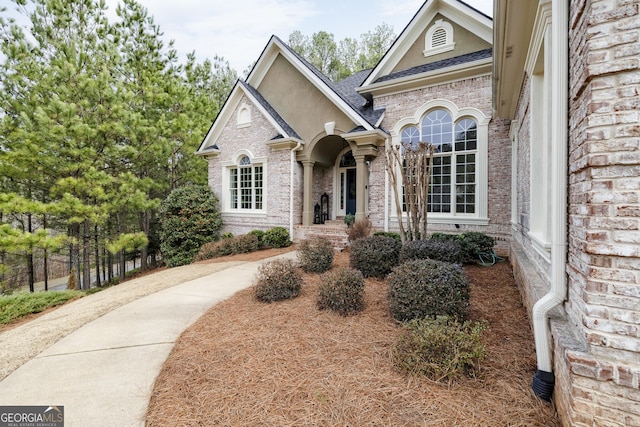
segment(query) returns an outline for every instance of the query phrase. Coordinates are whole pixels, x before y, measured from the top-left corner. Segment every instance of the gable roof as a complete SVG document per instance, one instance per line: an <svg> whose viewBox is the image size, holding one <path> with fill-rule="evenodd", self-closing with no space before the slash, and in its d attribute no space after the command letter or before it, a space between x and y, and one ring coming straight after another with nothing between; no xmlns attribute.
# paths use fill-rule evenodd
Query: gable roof
<svg viewBox="0 0 640 427"><path fill-rule="evenodd" d="M448 19L457 23L488 43L492 45L493 32L491 18L460 0L426 0L422 6L369 75L363 82L362 87L358 92L366 92L366 86L382 81L381 79L392 74L395 67L400 62L404 55L422 33L427 26L435 17L439 13ZM449 66L459 65L459 63L454 63ZM444 69L444 64L439 65Z"/></svg>
<svg viewBox="0 0 640 427"><path fill-rule="evenodd" d="M353 80L347 79L340 86L333 82L305 59L292 49L277 36L273 35L254 66L246 80L251 86L258 87L279 53L339 109L357 125L369 130L373 130L379 122L383 112L382 110L375 110L367 104L367 100L355 91L361 82L356 83L358 78L362 78L363 74L358 73Z"/></svg>
<svg viewBox="0 0 640 427"><path fill-rule="evenodd" d="M246 96L251 102L271 124L277 132L272 139L282 138L301 139L295 131L277 112L256 89L242 80L238 79L231 91L218 115L214 121L196 153L202 155L217 148L217 140L220 136L226 124L231 119L234 112L240 104L243 96Z"/></svg>

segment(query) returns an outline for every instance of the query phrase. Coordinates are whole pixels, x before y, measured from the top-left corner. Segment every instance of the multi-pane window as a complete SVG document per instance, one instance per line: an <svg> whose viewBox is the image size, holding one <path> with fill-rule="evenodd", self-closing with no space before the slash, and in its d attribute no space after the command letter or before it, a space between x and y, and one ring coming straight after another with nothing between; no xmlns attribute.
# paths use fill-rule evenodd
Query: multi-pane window
<svg viewBox="0 0 640 427"><path fill-rule="evenodd" d="M467 118L462 119L454 123L451 115L447 110L437 109L429 112L425 115L419 128L415 126L406 126L401 133L401 143L407 147L414 146L419 142L430 143L434 147L428 202L428 212L450 214L476 214L477 187L476 170L477 148L477 125L474 120Z"/></svg>
<svg viewBox="0 0 640 427"><path fill-rule="evenodd" d="M232 209L249 210L263 210L263 196L264 192L263 183L263 166L260 164L252 164L248 156L243 156L240 160L238 166L230 168L230 205Z"/></svg>

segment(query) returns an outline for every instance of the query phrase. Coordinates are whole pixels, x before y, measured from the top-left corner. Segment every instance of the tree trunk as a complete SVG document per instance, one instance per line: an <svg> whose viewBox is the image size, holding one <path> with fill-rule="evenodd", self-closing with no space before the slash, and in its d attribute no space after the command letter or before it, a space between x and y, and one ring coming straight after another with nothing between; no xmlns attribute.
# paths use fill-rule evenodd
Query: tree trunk
<svg viewBox="0 0 640 427"><path fill-rule="evenodd" d="M147 211L145 211L140 214L140 223L141 229L148 237L150 228L149 223L149 215ZM143 272L148 269L148 245L145 245L141 250L141 257L140 270Z"/></svg>
<svg viewBox="0 0 640 427"><path fill-rule="evenodd" d="M84 226L83 239L83 272L82 289L87 291L90 287L91 283L90 242L90 229L88 220L85 220L83 226Z"/></svg>
<svg viewBox="0 0 640 427"><path fill-rule="evenodd" d="M43 257L44 289L46 291L48 291L48 251L45 247ZM44 229L47 229L47 216L43 214L43 225Z"/></svg>
<svg viewBox="0 0 640 427"><path fill-rule="evenodd" d="M96 281L97 287L101 287L102 281L101 283L100 268L100 258L99 237L99 233L98 235L99 230L97 224L94 227L94 245L95 259Z"/></svg>
<svg viewBox="0 0 640 427"><path fill-rule="evenodd" d="M75 223L70 226L70 234L72 238L72 242L70 245L70 271L73 271L76 279L76 289L79 289L80 283L80 256L79 247L77 243L80 236L80 224Z"/></svg>
<svg viewBox="0 0 640 427"><path fill-rule="evenodd" d="M33 248L31 247L26 255L27 266L28 276L29 289L32 294L35 290L34 288L35 278ZM29 212L27 215L27 230L30 234L33 232L32 223L32 216Z"/></svg>

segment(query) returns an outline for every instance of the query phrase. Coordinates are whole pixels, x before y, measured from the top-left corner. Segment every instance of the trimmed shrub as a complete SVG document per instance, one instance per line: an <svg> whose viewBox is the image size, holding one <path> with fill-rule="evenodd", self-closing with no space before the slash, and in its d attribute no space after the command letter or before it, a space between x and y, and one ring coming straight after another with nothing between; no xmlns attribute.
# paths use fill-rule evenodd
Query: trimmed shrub
<svg viewBox="0 0 640 427"><path fill-rule="evenodd" d="M480 252L481 253L491 252L495 244L495 240L492 237L480 232L466 232L461 234L433 233L430 237L429 241L441 241L456 242L460 244L461 248L462 258L462 263L470 263L478 261Z"/></svg>
<svg viewBox="0 0 640 427"><path fill-rule="evenodd" d="M340 315L345 316L364 310L364 294L365 284L363 276L360 271L344 267L342 267L322 275L318 293L317 306L320 310L327 309L337 311Z"/></svg>
<svg viewBox="0 0 640 427"><path fill-rule="evenodd" d="M379 231L372 234L375 236L385 236L394 238L398 240L399 241L401 241L401 236L399 233L393 232L389 232Z"/></svg>
<svg viewBox="0 0 640 427"><path fill-rule="evenodd" d="M482 340L482 334L487 328L486 322L478 323L472 323L468 321L460 323L453 319L444 316L434 319L416 319L405 324L403 332L398 339L392 351L393 364L397 370L405 373L425 376L435 381L444 381L449 382L465 374L470 375L476 372L479 364L486 356L486 350Z"/></svg>
<svg viewBox="0 0 640 427"><path fill-rule="evenodd" d="M254 289L256 299L262 302L272 302L294 298L299 295L303 281L302 275L292 260L288 259L278 259L267 262L259 267L257 277L257 282Z"/></svg>
<svg viewBox="0 0 640 427"><path fill-rule="evenodd" d="M391 272L394 267L398 264L400 251L402 246L401 242L391 237L383 236L373 236L357 240L352 243L350 251L350 267L360 270L364 277L378 277L382 278Z"/></svg>
<svg viewBox="0 0 640 427"><path fill-rule="evenodd" d="M234 237L233 233L229 232L225 232L219 237L222 239L230 239L234 238Z"/></svg>
<svg viewBox="0 0 640 427"><path fill-rule="evenodd" d="M460 264L464 262L465 258L462 250L462 246L460 242L456 240L418 240L406 242L403 246L400 255L400 262L417 259L430 259L452 263L456 263Z"/></svg>
<svg viewBox="0 0 640 427"><path fill-rule="evenodd" d="M223 239L219 241L210 242L203 245L195 256L194 261L201 261L227 255L233 254L234 247L233 243L231 239Z"/></svg>
<svg viewBox="0 0 640 427"><path fill-rule="evenodd" d="M262 248L264 245L263 239L265 234L266 233L262 230L257 229L250 231L248 234L256 236L258 240L259 246L259 248Z"/></svg>
<svg viewBox="0 0 640 427"><path fill-rule="evenodd" d="M222 226L222 221L217 197L213 194L208 186L197 186L193 185L174 189L162 203L158 212L160 229L159 234L161 252L166 265L170 267L191 263L202 245L208 242L217 240Z"/></svg>
<svg viewBox="0 0 640 427"><path fill-rule="evenodd" d="M371 233L372 224L368 218L364 218L356 221L350 226L347 228L348 240L350 241L354 241L360 238L368 237Z"/></svg>
<svg viewBox="0 0 640 427"><path fill-rule="evenodd" d="M495 244L495 239L492 237L480 232L466 232L462 234L462 245L466 256L467 262L471 262L478 261L480 253L484 253L491 252Z"/></svg>
<svg viewBox="0 0 640 427"><path fill-rule="evenodd" d="M388 277L387 299L391 316L401 321L446 315L463 320L467 314L470 296L469 282L460 265L432 260L413 260L404 263L394 269Z"/></svg>
<svg viewBox="0 0 640 427"><path fill-rule="evenodd" d="M334 257L334 250L329 240L320 238L305 240L300 243L297 254L299 265L304 272L322 273L330 269L332 265Z"/></svg>
<svg viewBox="0 0 640 427"><path fill-rule="evenodd" d="M287 229L283 227L273 227L265 232L263 239L264 246L272 248L278 248L287 247L291 245L290 235Z"/></svg>
<svg viewBox="0 0 640 427"><path fill-rule="evenodd" d="M233 246L233 254L248 253L256 251L259 249L259 243L258 238L254 235L248 234L243 235L232 238Z"/></svg>

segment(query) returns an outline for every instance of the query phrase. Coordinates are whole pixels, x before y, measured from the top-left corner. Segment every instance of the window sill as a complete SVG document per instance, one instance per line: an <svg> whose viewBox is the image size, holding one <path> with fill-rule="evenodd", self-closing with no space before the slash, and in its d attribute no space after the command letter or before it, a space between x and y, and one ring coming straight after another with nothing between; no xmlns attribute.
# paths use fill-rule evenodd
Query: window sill
<svg viewBox="0 0 640 427"><path fill-rule="evenodd" d="M249 211L251 210L243 211L239 210L235 211L230 209L229 211L225 211L221 212L222 217L236 217L259 218L266 218L268 214L264 211Z"/></svg>
<svg viewBox="0 0 640 427"><path fill-rule="evenodd" d="M531 240L533 249L547 262L550 262L551 246L550 242L546 241L543 237L541 233L530 232L526 233Z"/></svg>
<svg viewBox="0 0 640 427"><path fill-rule="evenodd" d="M437 216L434 214L429 214L427 217L427 224L447 224L456 225L454 224L463 225L479 225L484 226L488 225L490 221L489 218L472 217L454 216ZM390 219L397 222L398 218L396 215L392 215Z"/></svg>

